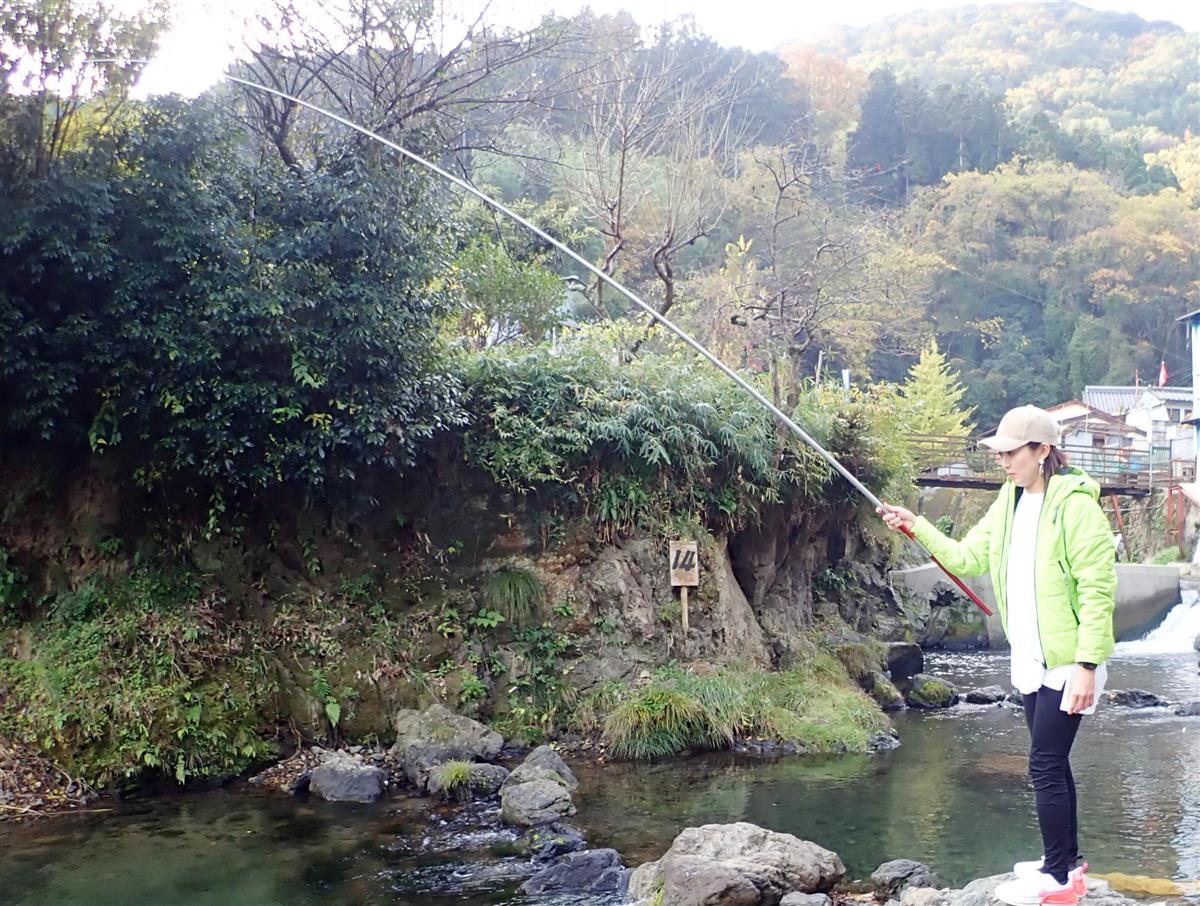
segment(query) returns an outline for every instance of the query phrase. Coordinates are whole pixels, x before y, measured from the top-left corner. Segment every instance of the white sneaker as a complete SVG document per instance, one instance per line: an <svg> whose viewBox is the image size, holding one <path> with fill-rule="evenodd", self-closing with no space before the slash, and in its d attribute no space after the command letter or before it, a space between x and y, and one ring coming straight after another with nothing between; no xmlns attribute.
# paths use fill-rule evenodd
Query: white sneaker
<svg viewBox="0 0 1200 906"><path fill-rule="evenodd" d="M1018 877L1027 877L1041 873L1044 863L1044 858L1034 861L1016 862L1011 870ZM1085 876L1087 869L1087 863L1081 862L1079 866L1069 872L1069 880L1075 887L1077 895L1084 896L1087 892Z"/></svg>
<svg viewBox="0 0 1200 906"><path fill-rule="evenodd" d="M1035 861L1028 861L1018 862L1014 864L1012 869L1013 873L1019 877L1028 877L1035 874L1041 873L1044 863L1044 856Z"/></svg>
<svg viewBox="0 0 1200 906"><path fill-rule="evenodd" d="M995 890L995 897L1010 906L1040 906L1046 897L1065 894L1074 896L1073 879L1069 877L1066 883L1060 885L1052 876L1038 872L1000 885Z"/></svg>

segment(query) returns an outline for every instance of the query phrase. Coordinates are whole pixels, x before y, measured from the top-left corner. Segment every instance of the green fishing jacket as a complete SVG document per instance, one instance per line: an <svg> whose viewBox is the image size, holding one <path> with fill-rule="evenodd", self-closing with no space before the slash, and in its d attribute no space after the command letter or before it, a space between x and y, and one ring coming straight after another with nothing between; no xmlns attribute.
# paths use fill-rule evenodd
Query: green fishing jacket
<svg viewBox="0 0 1200 906"><path fill-rule="evenodd" d="M1046 666L1052 668L1076 662L1100 663L1106 660L1114 647L1113 620L1116 587L1115 546L1108 522L1099 505L1099 484L1079 468L1067 467L1049 479L1040 516L1036 544L1035 590L1038 630ZM966 576L990 573L1004 631L1008 636L1006 583L1011 530L1016 501L1016 486L1010 481L1005 484L983 518L959 542L949 538L921 516L912 527L915 537L951 572Z"/></svg>

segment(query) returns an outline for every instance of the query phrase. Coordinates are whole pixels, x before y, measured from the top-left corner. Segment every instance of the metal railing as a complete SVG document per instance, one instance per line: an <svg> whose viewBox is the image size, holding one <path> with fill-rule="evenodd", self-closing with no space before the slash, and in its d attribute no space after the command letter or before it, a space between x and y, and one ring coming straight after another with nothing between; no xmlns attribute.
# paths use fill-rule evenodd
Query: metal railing
<svg viewBox="0 0 1200 906"><path fill-rule="evenodd" d="M1066 445L1062 448L1070 463L1081 467L1106 488L1145 492L1195 480L1196 470L1194 460L1172 460L1166 450L1155 449L1153 453L1125 448L1108 448ZM953 485L986 482L1003 483L1005 475L994 453L979 446L977 439L922 435L908 435L906 439L919 471L920 483Z"/></svg>

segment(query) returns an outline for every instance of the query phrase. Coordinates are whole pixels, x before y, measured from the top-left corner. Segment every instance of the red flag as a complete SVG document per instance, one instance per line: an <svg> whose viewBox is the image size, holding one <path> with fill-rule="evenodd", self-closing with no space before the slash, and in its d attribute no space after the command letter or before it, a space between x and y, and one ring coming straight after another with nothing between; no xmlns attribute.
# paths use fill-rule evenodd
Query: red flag
<svg viewBox="0 0 1200 906"><path fill-rule="evenodd" d="M1160 364L1160 369L1158 382L1158 386L1162 387L1166 385L1168 380L1168 370L1163 359Z"/></svg>

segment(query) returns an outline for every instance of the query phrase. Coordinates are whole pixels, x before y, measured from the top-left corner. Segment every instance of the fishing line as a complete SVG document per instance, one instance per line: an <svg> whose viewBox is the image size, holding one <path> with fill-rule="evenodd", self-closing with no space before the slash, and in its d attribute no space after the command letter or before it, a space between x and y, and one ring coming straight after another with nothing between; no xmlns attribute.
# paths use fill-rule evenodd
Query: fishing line
<svg viewBox="0 0 1200 906"><path fill-rule="evenodd" d="M469 183L393 141L338 114L280 90L225 73L224 79L254 90L262 91L312 111L385 145L405 158L450 182L527 229L575 262L599 280L621 294L709 362L772 414L876 508L882 510L885 503L796 422L775 405L764 395L703 345L645 301L567 246L522 216ZM964 583L933 556L933 562L989 617L993 611ZM916 540L910 529L902 527L902 531L908 538ZM108 62L128 63L135 61L91 60L95 63Z"/></svg>

